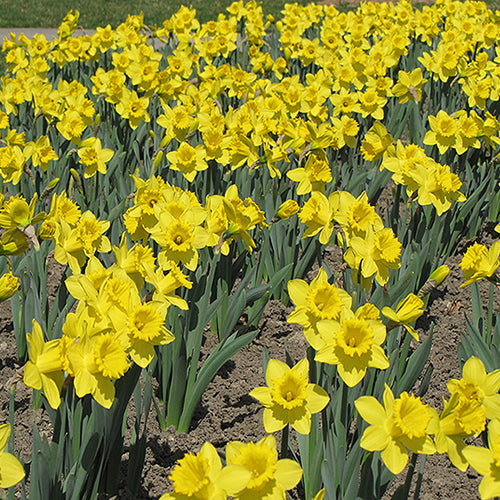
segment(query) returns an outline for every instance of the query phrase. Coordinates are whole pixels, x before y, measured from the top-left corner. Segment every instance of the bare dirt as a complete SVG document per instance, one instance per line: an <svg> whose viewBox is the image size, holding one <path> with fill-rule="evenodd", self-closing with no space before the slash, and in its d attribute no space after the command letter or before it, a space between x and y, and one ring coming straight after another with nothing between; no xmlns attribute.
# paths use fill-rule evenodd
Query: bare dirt
<svg viewBox="0 0 500 500"><path fill-rule="evenodd" d="M248 395L252 388L266 384L261 368L263 346L267 348L271 357L285 360L285 343L295 363L305 356L307 345L299 326L287 323L286 318L294 307L286 307L278 301L270 301L260 324L260 332L256 340L223 366L204 394L197 410L189 434L178 434L172 427L162 432L154 415L150 415L148 427L148 444L140 489L137 496L132 496L124 487L126 477L120 479L121 488L116 498L156 499L171 489L167 476L175 464L187 452L197 453L204 442L209 441L221 451L230 440L254 441L264 437L261 405ZM442 407L442 398L448 396L446 382L451 378L461 378L456 347L465 328L465 314L471 314L469 287L459 289L463 280L459 266L460 255L447 260L452 273L439 289L434 291L427 311L417 322L416 327L422 340L428 335L431 323L435 323L431 360L435 369L429 390L423 399L439 411ZM436 499L471 500L479 497L477 490L480 479L472 469L463 474L452 466L446 456L432 456L427 458L420 497L427 500ZM17 361L15 340L9 302L0 304L0 346L2 353L0 360L0 410L3 422L7 421L10 386L21 377L22 370ZM16 383L15 400L15 448L22 459L28 461L31 451L31 435L33 423L37 422L41 430L50 436L50 424L43 410L32 410L32 391L21 382ZM339 253L330 251L326 256L332 266L340 266ZM204 352L209 352L216 342L208 332ZM491 229L484 232L480 241L496 239ZM126 473L128 454L126 449L122 459L122 473ZM495 314L500 310L500 292L495 298ZM483 294L487 293L489 285L485 283L481 285ZM291 498L301 498L300 490L294 492ZM463 254L466 243L458 251ZM383 498L391 498L390 492ZM389 492L396 490L394 485ZM314 270L309 276L315 276Z"/></svg>

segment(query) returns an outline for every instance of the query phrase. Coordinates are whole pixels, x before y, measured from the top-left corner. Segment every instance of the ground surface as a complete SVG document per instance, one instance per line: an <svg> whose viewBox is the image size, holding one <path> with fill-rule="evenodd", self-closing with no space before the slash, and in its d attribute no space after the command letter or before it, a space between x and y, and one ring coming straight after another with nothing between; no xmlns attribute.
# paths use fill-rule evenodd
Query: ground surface
<svg viewBox="0 0 500 500"><path fill-rule="evenodd" d="M279 301L271 301L260 324L260 332L255 342L240 352L221 369L203 396L189 433L178 435L172 427L162 433L153 414L149 420L148 446L140 491L136 499L156 499L170 489L168 479L169 471L186 452L198 452L204 441L210 441L221 451L230 440L254 441L263 437L262 407L247 394L251 389L265 384L263 372L255 368L262 366L262 347L267 346L271 357L284 359L286 343L295 362L304 357L307 346L299 326L287 323L286 319L293 307L285 308ZM458 288L463 279L458 265L460 257L449 258L450 275L438 291L433 292L428 311L417 321L417 329L423 340L428 334L431 323L435 324L431 360L434 365L434 373L428 393L423 399L439 411L442 406L442 396L448 397L446 382L451 378L460 378L457 348L461 333L465 327L464 314L470 314L470 288ZM478 497L477 488L480 479L472 469L464 474L455 469L445 456L432 456L427 460L420 498L429 500L439 498L458 500L470 500ZM9 388L19 375L21 368L18 364L9 303L0 304L0 349L3 354L0 358L0 409L2 421L6 421L8 413ZM32 392L19 382L15 394L15 446L23 460L28 460L31 449L31 431L34 421L50 436L50 425L42 410L32 410ZM208 353L216 341L208 332L204 350ZM330 250L328 258L333 266L339 265L339 255ZM123 487L119 493L118 498L133 498ZM484 233L483 239L492 240L493 234L491 230ZM497 293L494 312L499 311L500 297ZM60 274L54 262L54 280ZM123 457L124 471L127 458L126 452ZM485 283L484 292L489 288Z"/></svg>

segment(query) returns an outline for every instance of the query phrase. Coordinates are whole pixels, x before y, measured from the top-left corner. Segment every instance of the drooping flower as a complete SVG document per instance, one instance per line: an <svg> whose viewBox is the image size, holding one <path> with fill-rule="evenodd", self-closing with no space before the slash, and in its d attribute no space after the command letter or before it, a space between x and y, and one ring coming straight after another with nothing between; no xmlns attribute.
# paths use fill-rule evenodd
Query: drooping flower
<svg viewBox="0 0 500 500"><path fill-rule="evenodd" d="M423 313L424 301L412 293L411 293L399 302L395 311L388 307L384 307L382 310L382 314L397 325L402 325L411 334L414 339L418 341L419 337L414 327L408 324L419 318Z"/></svg>

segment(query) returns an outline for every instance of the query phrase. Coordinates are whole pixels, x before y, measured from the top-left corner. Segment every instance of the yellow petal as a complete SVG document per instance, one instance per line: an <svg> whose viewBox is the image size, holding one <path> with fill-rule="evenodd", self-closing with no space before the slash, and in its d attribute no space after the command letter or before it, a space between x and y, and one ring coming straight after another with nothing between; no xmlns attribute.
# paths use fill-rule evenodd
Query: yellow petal
<svg viewBox="0 0 500 500"><path fill-rule="evenodd" d="M399 474L403 470L407 463L408 459L408 454L404 446L400 443L396 441L390 440L387 446L381 453L382 459L384 463L393 474Z"/></svg>
<svg viewBox="0 0 500 500"><path fill-rule="evenodd" d="M8 488L12 486L21 481L25 474L24 470L20 462L12 455L8 453L0 453L0 488Z"/></svg>
<svg viewBox="0 0 500 500"><path fill-rule="evenodd" d="M386 421L387 417L384 407L372 396L362 396L355 401L355 406L357 410L363 419L370 424L380 426L384 426Z"/></svg>
<svg viewBox="0 0 500 500"><path fill-rule="evenodd" d="M302 476L302 469L298 463L292 460L288 459L282 459L277 462L276 466L275 477L277 483L281 488L285 490L289 490L293 488L297 485L300 480Z"/></svg>
<svg viewBox="0 0 500 500"><path fill-rule="evenodd" d="M263 405L266 407L271 407L273 404L270 388L266 387L258 387L251 390L249 394L252 397L256 399Z"/></svg>
<svg viewBox="0 0 500 500"><path fill-rule="evenodd" d="M266 371L266 383L270 386L274 380L278 379L283 376L286 372L290 370L287 364L279 360L275 359L270 359L267 366Z"/></svg>
<svg viewBox="0 0 500 500"><path fill-rule="evenodd" d="M364 449L370 451L370 452L382 450L386 448L389 442L390 437L385 430L384 426L376 425L370 425L364 432L360 442L360 446Z"/></svg>
<svg viewBox="0 0 500 500"><path fill-rule="evenodd" d="M307 389L306 408L313 414L317 413L323 410L329 402L330 398L327 392L323 388L316 384L308 384Z"/></svg>

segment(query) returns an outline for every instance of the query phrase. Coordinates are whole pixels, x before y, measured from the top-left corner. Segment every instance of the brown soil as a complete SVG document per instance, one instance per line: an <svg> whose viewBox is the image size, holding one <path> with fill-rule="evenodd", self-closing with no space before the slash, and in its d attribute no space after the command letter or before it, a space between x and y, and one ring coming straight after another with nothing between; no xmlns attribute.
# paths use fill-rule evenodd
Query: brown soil
<svg viewBox="0 0 500 500"><path fill-rule="evenodd" d="M247 394L251 389L265 384L262 369L262 350L265 345L271 357L285 360L285 343L295 362L304 357L307 346L299 326L287 323L286 319L293 307L284 307L279 301L270 301L260 324L260 332L256 340L223 366L204 394L188 434L179 434L172 428L161 432L154 414L150 415L148 429L148 445L140 490L136 499L156 499L171 489L168 479L169 471L186 452L198 452L204 441L211 441L221 452L230 440L255 441L264 436L262 421L262 407ZM464 314L470 314L470 288L458 288L463 281L459 266L460 257L453 257L447 262L451 269L450 275L438 290L434 291L427 311L417 322L417 330L423 340L428 334L431 322L435 323L431 360L435 368L429 390L423 399L439 411L442 407L442 398L448 396L446 382L451 378L460 378L457 350L461 332L465 329ZM428 500L438 498L465 500L479 498L477 490L480 479L472 469L462 474L452 466L446 456L432 456L427 459L420 498ZM17 363L15 341L9 303L2 303L0 307L0 344L3 354L0 360L0 408L5 422L8 414L9 388L19 375L21 367ZM15 394L15 448L23 460L28 460L31 450L31 433L34 421L39 424L39 428L50 436L50 423L42 410L32 410L32 391L19 382ZM339 253L330 249L324 254L332 266L339 266ZM208 332L204 351L209 351L215 342ZM127 499L133 497L122 487L117 497ZM500 294L496 294L495 313L500 310ZM128 455L126 451L122 458L124 474ZM481 284L483 293L487 294L488 284ZM300 498L300 493L294 492L293 498ZM125 477L120 483L125 485Z"/></svg>

